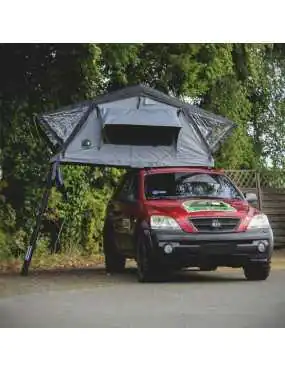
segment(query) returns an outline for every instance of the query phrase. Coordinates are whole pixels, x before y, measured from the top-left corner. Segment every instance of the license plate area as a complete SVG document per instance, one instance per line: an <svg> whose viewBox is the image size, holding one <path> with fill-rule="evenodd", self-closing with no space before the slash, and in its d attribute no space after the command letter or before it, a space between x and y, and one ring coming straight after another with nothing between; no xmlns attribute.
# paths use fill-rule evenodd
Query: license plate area
<svg viewBox="0 0 285 371"><path fill-rule="evenodd" d="M235 249L235 246L229 243L221 243L213 242L209 242L202 245L202 251L206 253L213 254L228 254L232 253Z"/></svg>

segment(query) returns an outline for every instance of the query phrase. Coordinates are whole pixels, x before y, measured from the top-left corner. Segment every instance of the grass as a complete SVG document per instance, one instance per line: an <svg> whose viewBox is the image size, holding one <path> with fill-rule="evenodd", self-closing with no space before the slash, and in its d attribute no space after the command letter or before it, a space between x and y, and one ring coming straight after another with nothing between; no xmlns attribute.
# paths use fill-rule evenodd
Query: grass
<svg viewBox="0 0 285 371"><path fill-rule="evenodd" d="M30 271L39 269L44 270L60 269L69 268L81 268L99 265L102 265L104 262L104 256L100 254L96 254L88 256L83 256L79 254L75 253L76 254L42 254L39 256L34 256L31 263L30 267ZM12 258L0 261L0 273L20 272L23 263L23 259L17 258Z"/></svg>

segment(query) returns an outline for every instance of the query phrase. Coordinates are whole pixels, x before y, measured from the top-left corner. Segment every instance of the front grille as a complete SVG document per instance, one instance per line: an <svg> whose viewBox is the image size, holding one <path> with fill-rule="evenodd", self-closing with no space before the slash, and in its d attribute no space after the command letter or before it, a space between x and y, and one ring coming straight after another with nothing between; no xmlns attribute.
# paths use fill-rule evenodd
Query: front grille
<svg viewBox="0 0 285 371"><path fill-rule="evenodd" d="M224 218L219 217L215 218L191 218L189 219L190 221L195 227L199 232L209 232L213 233L230 232L234 231L238 225L240 220L239 218Z"/></svg>

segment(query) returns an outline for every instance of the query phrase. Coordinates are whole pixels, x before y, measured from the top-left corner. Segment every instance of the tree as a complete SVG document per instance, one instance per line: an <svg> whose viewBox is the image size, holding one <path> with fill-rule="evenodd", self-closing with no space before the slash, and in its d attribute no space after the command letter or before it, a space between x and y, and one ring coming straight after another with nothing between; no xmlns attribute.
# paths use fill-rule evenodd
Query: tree
<svg viewBox="0 0 285 371"><path fill-rule="evenodd" d="M250 58L245 67L241 62L240 51L241 46L228 44L110 44L100 45L103 66L105 72L109 77L107 88L112 90L130 84L145 83L150 86L199 104L205 108L228 117L237 123L238 127L229 143L222 148L217 157L218 164L224 167L245 168L251 168L256 164L252 138L248 137L247 122L250 116L251 104L248 98L247 82L250 78L246 72L252 63ZM255 49L245 51L251 56Z"/></svg>
<svg viewBox="0 0 285 371"><path fill-rule="evenodd" d="M2 68L0 72L0 84L1 130L0 143L1 155L0 162L3 174L1 194L5 201L6 205L10 205L16 212L15 230L21 229L25 230L26 242L34 222L34 213L40 199L45 179L50 152L38 131L33 119L33 115L87 98L100 91L100 79L101 73L96 61L99 56L99 50L94 45L84 44L0 44L0 53ZM71 204L75 207L75 202L71 194ZM81 169L77 168L75 172L80 175Z"/></svg>

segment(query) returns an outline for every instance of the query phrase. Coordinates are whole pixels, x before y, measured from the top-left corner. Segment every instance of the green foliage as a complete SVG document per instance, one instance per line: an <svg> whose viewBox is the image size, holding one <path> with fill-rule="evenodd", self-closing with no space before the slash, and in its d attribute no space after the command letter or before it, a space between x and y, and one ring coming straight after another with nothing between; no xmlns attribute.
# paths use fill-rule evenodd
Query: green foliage
<svg viewBox="0 0 285 371"><path fill-rule="evenodd" d="M142 83L196 103L207 109L228 117L237 123L237 128L230 139L226 141L216 156L216 165L226 168L252 168L268 166L268 162L276 168L284 168L285 128L284 122L285 108L284 96L285 76L285 49L283 44L139 44L0 44L1 69L0 74L0 167L3 174L0 180L0 259L24 254L35 220L35 213L40 204L48 168L49 151L33 120L33 114L47 111L131 84ZM88 256L101 249L101 235L106 204L114 185L122 174L122 170L67 166L63 168L63 177L68 190L68 203L56 189L52 191L40 237L38 254L43 254L58 243L62 252L69 253L77 251Z"/></svg>
<svg viewBox="0 0 285 371"><path fill-rule="evenodd" d="M9 235L7 235L4 231L0 229L0 260L3 260L8 258L11 256L11 252L9 248Z"/></svg>
<svg viewBox="0 0 285 371"><path fill-rule="evenodd" d="M14 209L5 201L4 197L0 195L0 259L7 259L13 256L19 256L23 251L26 235L24 231L20 228L16 229L16 213Z"/></svg>

